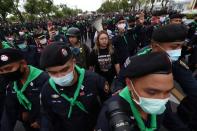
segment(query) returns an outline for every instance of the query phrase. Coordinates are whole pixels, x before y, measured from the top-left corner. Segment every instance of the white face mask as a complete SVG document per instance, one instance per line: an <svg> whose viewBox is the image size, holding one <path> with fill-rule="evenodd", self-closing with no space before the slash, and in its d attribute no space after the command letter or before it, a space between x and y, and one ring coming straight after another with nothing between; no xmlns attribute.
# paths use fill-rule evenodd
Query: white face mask
<svg viewBox="0 0 197 131"><path fill-rule="evenodd" d="M160 22L164 22L165 21L165 17L160 17Z"/></svg>
<svg viewBox="0 0 197 131"><path fill-rule="evenodd" d="M43 46L44 45L47 43L47 39L45 38L43 39L41 39L40 42Z"/></svg>
<svg viewBox="0 0 197 131"><path fill-rule="evenodd" d="M161 47L161 46L157 44L158 47L167 53L169 57L172 62L177 61L181 55L182 49L171 50L167 50L167 51Z"/></svg>
<svg viewBox="0 0 197 131"><path fill-rule="evenodd" d="M23 32L19 32L19 35L22 36L26 33Z"/></svg>
<svg viewBox="0 0 197 131"><path fill-rule="evenodd" d="M117 27L120 29L125 29L126 25L125 23L120 23L122 24L118 24Z"/></svg>
<svg viewBox="0 0 197 131"><path fill-rule="evenodd" d="M56 30L55 35L59 35L59 31L57 31Z"/></svg>
<svg viewBox="0 0 197 131"><path fill-rule="evenodd" d="M138 101L134 99L133 99L137 105L138 104L141 107L143 111L149 114L161 114L165 111L166 107L167 106L165 106L169 99L170 98L162 99L156 99L150 98L140 97L139 95L134 88L133 83L132 86L133 90L138 97L139 99L139 101ZM132 94L133 96L133 91Z"/></svg>
<svg viewBox="0 0 197 131"><path fill-rule="evenodd" d="M10 38L9 36L8 41L12 41L11 42L15 40L11 37Z"/></svg>
<svg viewBox="0 0 197 131"><path fill-rule="evenodd" d="M62 77L57 77L59 78L55 77L51 77L56 84L60 86L67 87L67 86L71 86L72 82L74 78L74 72L72 71L66 75Z"/></svg>
<svg viewBox="0 0 197 131"><path fill-rule="evenodd" d="M183 50L179 49L176 49L178 50L168 50L166 51L172 61L177 61L181 55L181 51Z"/></svg>

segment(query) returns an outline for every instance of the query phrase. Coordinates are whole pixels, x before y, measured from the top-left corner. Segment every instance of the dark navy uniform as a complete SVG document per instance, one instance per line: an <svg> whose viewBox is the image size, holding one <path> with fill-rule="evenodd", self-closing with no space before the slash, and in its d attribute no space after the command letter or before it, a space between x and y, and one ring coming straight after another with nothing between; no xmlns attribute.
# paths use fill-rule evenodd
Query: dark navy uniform
<svg viewBox="0 0 197 131"><path fill-rule="evenodd" d="M173 62L172 70L173 72L174 80L178 82L183 90L187 95L197 95L197 83L196 79L192 76L192 72L189 69L189 68L184 62L180 61L175 61L177 62ZM118 76L118 78L116 82L114 92L115 92L121 88L123 85L123 87L125 86L124 77L123 77L125 72L125 68L123 67ZM138 55L145 54L149 54L151 52L151 48L147 48L141 52L138 53ZM126 60L125 65L127 65L130 61L133 58L131 57Z"/></svg>
<svg viewBox="0 0 197 131"><path fill-rule="evenodd" d="M193 95L197 96L197 80L193 77L192 73L189 69L189 68L186 64L181 61L178 61L173 63L173 68L172 66L173 72L174 80L178 82L183 90L187 95Z"/></svg>
<svg viewBox="0 0 197 131"><path fill-rule="evenodd" d="M0 106L1 104L0 109L0 131L1 131L1 121L3 113L4 106L6 93L6 87L8 83L8 81L7 81L1 77L0 80L1 87L0 88Z"/></svg>
<svg viewBox="0 0 197 131"><path fill-rule="evenodd" d="M13 131L15 125L17 120L19 120L23 122L23 124L27 131L34 131L30 126L32 123L37 122L40 124L40 93L44 83L48 80L48 76L47 74L43 72L37 78L30 82L26 89L23 93L28 100L32 103L32 107L31 110L29 110L25 109L23 105L20 104L15 91L13 88L13 83L11 82L8 86L6 90L7 91L6 98L5 108L6 114L6 118L8 122L8 124L3 125L2 128L3 131ZM17 82L17 83L19 90L22 86L23 85L19 82ZM24 112L25 113L27 117L26 118L24 120L22 116ZM6 127L7 126L9 127ZM35 130L36 131L36 128Z"/></svg>
<svg viewBox="0 0 197 131"><path fill-rule="evenodd" d="M88 113L85 112L81 110L78 106L74 105L72 113L70 118L68 118L68 115L70 103L62 97L59 95L62 93L66 94L69 97L73 97L73 95L76 89L77 85L77 83L76 82L73 86L67 87L61 87L56 84L57 90L59 90L60 94L56 93L51 87L48 81L46 84L43 89L41 93L42 97L41 98L44 111L43 120L41 128L41 131L92 131L96 123L98 112L99 114L101 102L103 100L99 98L104 98L106 97L106 93L105 93L103 88L105 87L105 79L96 74L89 71L85 71L84 81L83 81L77 101L80 101L85 107Z"/></svg>
<svg viewBox="0 0 197 131"><path fill-rule="evenodd" d="M122 98L118 95L111 97L110 99L105 102L103 107L98 118L96 127L96 131L110 131L109 116L107 115L108 113L108 104L109 104L114 101L118 101L123 109L121 110L126 113L129 116L131 124L131 131L140 131L140 130L137 125L136 121L132 113L129 103ZM172 111L171 109L170 102L168 102L167 106L166 104L166 109L164 113L162 115L158 115L157 118L157 130L154 131L159 131L159 130L161 127L161 125L165 126L168 130L169 131L190 131L184 123L180 120L178 118ZM149 116L147 121L143 120L145 124L145 125L149 127L150 123L150 118Z"/></svg>
<svg viewBox="0 0 197 131"><path fill-rule="evenodd" d="M39 67L39 54L38 54L36 46L32 45L28 45L28 47L27 48L22 50L23 52L24 57L28 64L36 67Z"/></svg>
<svg viewBox="0 0 197 131"><path fill-rule="evenodd" d="M137 37L134 32L133 30L129 30L125 35L121 36L115 36L113 39L113 43L114 47L117 52L118 56L118 61L120 64L122 66L127 58L130 56L132 56L136 53L138 45L137 44Z"/></svg>

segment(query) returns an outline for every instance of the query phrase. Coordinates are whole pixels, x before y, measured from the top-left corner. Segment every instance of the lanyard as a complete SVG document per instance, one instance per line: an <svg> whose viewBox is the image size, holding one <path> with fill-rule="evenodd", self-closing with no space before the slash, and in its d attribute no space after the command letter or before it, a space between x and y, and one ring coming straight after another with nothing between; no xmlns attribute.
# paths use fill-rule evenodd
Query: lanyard
<svg viewBox="0 0 197 131"><path fill-rule="evenodd" d="M130 93L128 87L125 87L119 94L119 96L126 100L130 105L130 107L134 116L134 117L136 120L137 124L140 129L140 131L153 131L157 129L156 117L157 116L152 114L151 117L151 121L150 128L147 128L144 123L139 112L136 107L132 99L131 98Z"/></svg>
<svg viewBox="0 0 197 131"><path fill-rule="evenodd" d="M17 97L19 101L19 103L25 107L25 109L30 110L31 110L32 106L32 104L26 97L23 93L26 89L29 84L39 76L42 72L42 71L32 66L29 66L30 72L28 77L26 81L23 85L20 91L18 88L17 83L18 82L14 81L14 85L13 88L17 94Z"/></svg>
<svg viewBox="0 0 197 131"><path fill-rule="evenodd" d="M88 113L86 110L84 105L79 101L77 101L77 99L79 95L80 89L84 79L85 71L83 68L79 68L78 66L75 66L76 69L79 74L80 74L79 79L77 86L77 88L75 92L73 97L69 98L66 94L60 93L57 89L54 81L50 78L49 81L50 84L54 91L55 91L66 100L70 103L69 113L68 114L68 118L70 118L72 113L73 107L74 106L76 105L77 106L83 111L87 113Z"/></svg>
<svg viewBox="0 0 197 131"><path fill-rule="evenodd" d="M124 40L127 45L128 45L128 42L124 34L123 36Z"/></svg>

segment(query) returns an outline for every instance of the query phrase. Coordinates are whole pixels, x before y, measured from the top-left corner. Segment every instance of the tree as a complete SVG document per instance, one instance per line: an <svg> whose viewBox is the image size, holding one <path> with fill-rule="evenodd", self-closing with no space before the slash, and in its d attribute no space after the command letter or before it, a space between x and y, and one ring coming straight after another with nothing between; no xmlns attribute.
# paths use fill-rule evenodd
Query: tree
<svg viewBox="0 0 197 131"><path fill-rule="evenodd" d="M150 12L151 11L152 13L154 6L155 0L150 0L151 4Z"/></svg>
<svg viewBox="0 0 197 131"><path fill-rule="evenodd" d="M13 2L13 13L17 15L19 18L22 24L24 22L24 18L22 14L18 8L19 6L19 0L12 0Z"/></svg>
<svg viewBox="0 0 197 131"><path fill-rule="evenodd" d="M8 14L12 12L13 7L13 3L12 0L0 0L0 15L2 16L0 16L3 22L7 22L6 18Z"/></svg>
<svg viewBox="0 0 197 131"><path fill-rule="evenodd" d="M137 3L139 11L140 10L142 5L145 5L147 1L148 0L138 0Z"/></svg>
<svg viewBox="0 0 197 131"><path fill-rule="evenodd" d="M31 21L35 18L35 16L39 14L39 9L38 11L39 8L38 7L39 3L38 2L40 1L36 0L27 0L24 6L25 11L29 14L30 14L30 17L29 17Z"/></svg>
<svg viewBox="0 0 197 131"><path fill-rule="evenodd" d="M99 9L96 11L100 12L105 13L111 12L120 11L120 9L124 9L122 10L127 11L129 10L129 5L128 0L107 0L107 1L103 3Z"/></svg>
<svg viewBox="0 0 197 131"><path fill-rule="evenodd" d="M38 0L38 8L37 6L39 14L39 15L46 19L46 17L49 17L50 13L51 13L53 8L54 8L53 1L54 0Z"/></svg>

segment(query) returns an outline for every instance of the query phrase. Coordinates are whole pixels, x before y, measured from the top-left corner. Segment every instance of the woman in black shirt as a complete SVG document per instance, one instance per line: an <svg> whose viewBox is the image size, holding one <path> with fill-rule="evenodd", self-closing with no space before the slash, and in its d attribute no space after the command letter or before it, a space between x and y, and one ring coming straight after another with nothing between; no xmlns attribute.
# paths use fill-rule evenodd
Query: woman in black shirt
<svg viewBox="0 0 197 131"><path fill-rule="evenodd" d="M119 64L117 60L116 54L113 48L110 39L109 41L109 37L106 31L100 31L98 34L96 41L95 47L94 48L90 55L90 64L89 68L90 70L94 70L97 73L106 78L107 82L108 81L110 85L111 84L114 78L119 72L120 68Z"/></svg>

